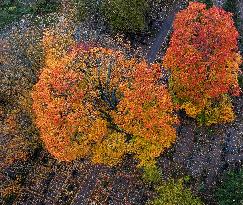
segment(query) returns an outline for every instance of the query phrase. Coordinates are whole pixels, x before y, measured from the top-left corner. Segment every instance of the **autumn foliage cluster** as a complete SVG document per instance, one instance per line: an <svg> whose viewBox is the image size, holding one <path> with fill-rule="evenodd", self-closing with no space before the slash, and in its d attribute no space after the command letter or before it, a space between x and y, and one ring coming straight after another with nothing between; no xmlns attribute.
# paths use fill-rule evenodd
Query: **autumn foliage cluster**
<svg viewBox="0 0 243 205"><path fill-rule="evenodd" d="M92 47L85 44L71 44L67 52L63 56L54 48L50 46L56 38L51 35L47 34L44 41L46 56L46 63L32 93L33 101L33 107L36 117L36 124L40 131L42 140L49 152L59 160L70 161L77 158L84 157L88 157L95 163L101 163L109 165L114 165L120 162L125 154L133 154L138 160L140 166L146 166L155 163L155 158L159 156L164 149L170 147L175 140L176 136L175 130L172 126L178 121L172 112L173 107L171 98L164 86L159 83L160 75L160 66L155 64L150 66L145 62L137 62L132 58L128 58L121 52L109 49L97 47Z"/></svg>
<svg viewBox="0 0 243 205"><path fill-rule="evenodd" d="M126 154L132 154L138 161L140 167L155 166L155 160L165 149L170 147L175 141L176 137L175 124L179 123L173 111L174 107L184 109L189 116L196 118L202 123L209 125L214 123L229 122L235 119L229 94L239 95L240 91L237 80L238 73L241 57L237 50L237 33L230 14L221 9L214 7L207 10L205 4L197 3L191 3L188 8L178 13L174 23L174 30L170 44L163 61L163 65L171 71L169 86L170 93L162 83L161 64L148 64L145 60L139 61L135 58L129 57L123 52L112 49L94 46L84 43L75 43L69 35L63 38L54 34L48 33L44 36L45 65L32 92L33 104L33 109L35 113L37 126L40 130L41 138L49 152L58 159L64 161L69 161L79 158L88 157L95 163L101 163L112 166L118 164Z"/></svg>
<svg viewBox="0 0 243 205"><path fill-rule="evenodd" d="M234 25L231 14L220 8L214 7L207 10L205 4L199 3L190 3L188 8L178 13L173 25L174 30L169 47L164 58L164 67L171 69L171 77L169 86L175 101L181 109L185 109L186 113L190 116L208 124L229 122L234 119L234 115L228 94L239 95L240 91L237 78L241 61L241 57L238 52L237 43L238 33Z"/></svg>

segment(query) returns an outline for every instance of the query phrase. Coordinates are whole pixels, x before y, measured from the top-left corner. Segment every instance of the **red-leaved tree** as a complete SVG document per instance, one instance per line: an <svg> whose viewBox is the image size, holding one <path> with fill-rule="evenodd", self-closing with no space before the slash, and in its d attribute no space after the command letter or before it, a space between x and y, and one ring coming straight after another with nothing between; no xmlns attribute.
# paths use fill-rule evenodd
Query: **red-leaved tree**
<svg viewBox="0 0 243 205"><path fill-rule="evenodd" d="M169 47L164 58L163 65L171 70L171 76L169 86L175 101L180 107L184 109L189 116L198 118L202 122L209 124L221 122L228 122L233 120L234 116L231 103L228 94L240 95L240 90L237 78L241 61L241 57L238 52L237 42L238 34L232 19L232 15L220 8L214 7L207 10L205 4L197 3L190 3L188 7L177 14L173 26L173 32Z"/></svg>

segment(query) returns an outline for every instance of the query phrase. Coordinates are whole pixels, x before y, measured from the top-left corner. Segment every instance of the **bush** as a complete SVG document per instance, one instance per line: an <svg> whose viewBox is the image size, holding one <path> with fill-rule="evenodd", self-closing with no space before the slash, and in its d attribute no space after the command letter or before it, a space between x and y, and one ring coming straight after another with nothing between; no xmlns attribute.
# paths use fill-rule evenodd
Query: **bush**
<svg viewBox="0 0 243 205"><path fill-rule="evenodd" d="M162 173L160 169L156 166L151 166L147 167L144 167L143 171L143 175L142 177L145 182L154 183L156 184L162 181Z"/></svg>
<svg viewBox="0 0 243 205"><path fill-rule="evenodd" d="M219 188L216 191L216 197L219 204L220 205L238 205L243 204L243 169L242 169L237 172L233 171L228 172L224 177L223 181Z"/></svg>
<svg viewBox="0 0 243 205"><path fill-rule="evenodd" d="M184 188L183 184L183 180L182 179L177 181L171 180L167 181L169 182L164 182L159 186L158 186L156 190L158 194L158 197L149 202L148 204L153 205L179 205L177 204L184 205L201 205L203 204L199 198L193 196L190 190L191 189Z"/></svg>
<svg viewBox="0 0 243 205"><path fill-rule="evenodd" d="M111 27L115 32L119 31L126 32L137 32L142 31L147 27L146 23L146 14L148 10L148 5L146 0L105 0L102 5L102 11L106 19Z"/></svg>
<svg viewBox="0 0 243 205"><path fill-rule="evenodd" d="M188 8L178 13L173 25L174 29L169 47L164 58L163 65L171 70L171 75L169 83L169 87L174 98L174 102L190 116L194 118L205 119L207 124L231 122L234 118L232 107L228 94L240 95L240 88L237 81L241 57L237 50L237 39L239 35L235 27L230 13L226 12L222 9L214 7L206 10L206 5L201 3L190 3ZM204 113L210 113L211 119L207 121L207 116L204 116Z"/></svg>
<svg viewBox="0 0 243 205"><path fill-rule="evenodd" d="M159 84L160 70L159 65L148 66L145 62L137 63L135 59L128 59L121 52L110 49L91 47L86 44L81 44L75 45L70 40L70 45L66 52L60 49L60 42L55 42L58 38L48 33L44 40L46 58L45 65L32 93L33 101L33 107L36 117L36 124L40 131L41 137L46 147L51 154L58 159L64 161L70 161L80 157L89 157L95 163L101 163L112 166L118 164L126 153L133 153L138 160L140 166L155 164L155 157L158 157L163 150L171 146L176 137L176 132L172 125L178 121L172 112L173 106L169 95L165 87ZM142 93L145 98L140 98Z"/></svg>

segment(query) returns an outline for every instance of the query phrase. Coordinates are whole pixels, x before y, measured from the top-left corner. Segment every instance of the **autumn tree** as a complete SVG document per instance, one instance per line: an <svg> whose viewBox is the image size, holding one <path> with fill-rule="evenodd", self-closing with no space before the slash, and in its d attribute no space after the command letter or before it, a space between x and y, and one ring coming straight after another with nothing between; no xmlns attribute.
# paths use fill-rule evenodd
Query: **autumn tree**
<svg viewBox="0 0 243 205"><path fill-rule="evenodd" d="M234 118L234 114L232 109L232 105L230 101L229 94L240 95L240 89L237 80L239 68L241 61L241 57L238 51L237 43L238 33L234 25L231 14L220 8L214 7L207 10L205 4L199 3L190 3L188 7L177 14L176 18L173 25L173 32L169 47L164 58L163 65L171 70L171 74L169 86L175 102L180 108L184 109L188 115L199 120L199 122L209 124L231 122Z"/></svg>
<svg viewBox="0 0 243 205"><path fill-rule="evenodd" d="M123 130L124 130L131 135L130 144L130 150L140 162L140 165L145 166L149 165L153 166L155 163L154 159L160 155L164 150L172 145L176 138L176 132L172 125L177 124L177 120L173 113L173 107L171 98L165 87L158 82L161 76L161 68L156 64L149 66L144 60L143 62L136 64L134 69L128 81L128 82L120 84L120 90L122 91L123 95L117 107L117 110L113 112L113 117L116 124Z"/></svg>
<svg viewBox="0 0 243 205"><path fill-rule="evenodd" d="M106 124L98 115L93 108L89 98L96 94L94 91L91 95L90 87L83 73L75 71L68 67L75 59L78 53L76 48L62 55L55 48L49 47L54 40L53 35L46 35L44 42L46 53L46 65L42 71L37 84L36 84L32 93L33 102L33 106L36 116L36 123L41 133L41 137L46 147L50 153L60 160L70 161L77 158L86 156L92 144L91 141L101 140L99 139L106 134ZM95 124L97 132L90 132L90 131L94 123ZM79 144L81 138L83 145L81 148ZM94 134L91 138L90 134Z"/></svg>
<svg viewBox="0 0 243 205"><path fill-rule="evenodd" d="M37 126L40 130L41 138L49 152L58 159L64 161L70 161L80 157L88 157L95 163L100 163L112 166L118 164L127 153L134 154L138 160L140 166L147 166L151 164L155 164L155 158L158 156L175 141L176 133L173 125L178 121L172 112L173 105L169 94L166 89L160 82L161 73L159 65L153 65L149 66L145 61L138 63L136 59L126 57L122 52L107 48L95 47L85 43L80 43L76 44L70 41L68 51L60 51L59 47L55 50L55 41L57 39L50 34L46 34L44 41L46 57L45 66L42 71L38 82L35 86L32 93L33 101L33 109L35 113Z"/></svg>

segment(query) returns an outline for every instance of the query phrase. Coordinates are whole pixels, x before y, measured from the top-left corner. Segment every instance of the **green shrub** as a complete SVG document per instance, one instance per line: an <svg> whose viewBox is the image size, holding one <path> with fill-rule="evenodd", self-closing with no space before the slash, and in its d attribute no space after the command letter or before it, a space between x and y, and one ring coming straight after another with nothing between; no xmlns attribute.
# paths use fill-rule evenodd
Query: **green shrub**
<svg viewBox="0 0 243 205"><path fill-rule="evenodd" d="M166 182L164 182L158 187L157 188L158 197L148 203L150 205L201 205L203 204L199 198L198 197L194 197L191 192L190 189L185 188L183 184L183 179L181 179L177 181L174 181L173 179Z"/></svg>
<svg viewBox="0 0 243 205"><path fill-rule="evenodd" d="M144 167L143 177L142 175L142 177L145 182L157 183L161 181L162 179L162 174L160 169L157 169L159 168L155 166L152 166L148 167Z"/></svg>
<svg viewBox="0 0 243 205"><path fill-rule="evenodd" d="M243 203L243 169L242 169L237 172L231 171L227 173L224 177L222 184L220 186L216 191L216 197L219 204L220 205L242 205Z"/></svg>
<svg viewBox="0 0 243 205"><path fill-rule="evenodd" d="M145 17L148 11L148 5L146 0L105 0L102 4L102 12L103 14L113 31L118 32L116 31L130 32L130 33L142 31L146 29L147 25L146 19Z"/></svg>

